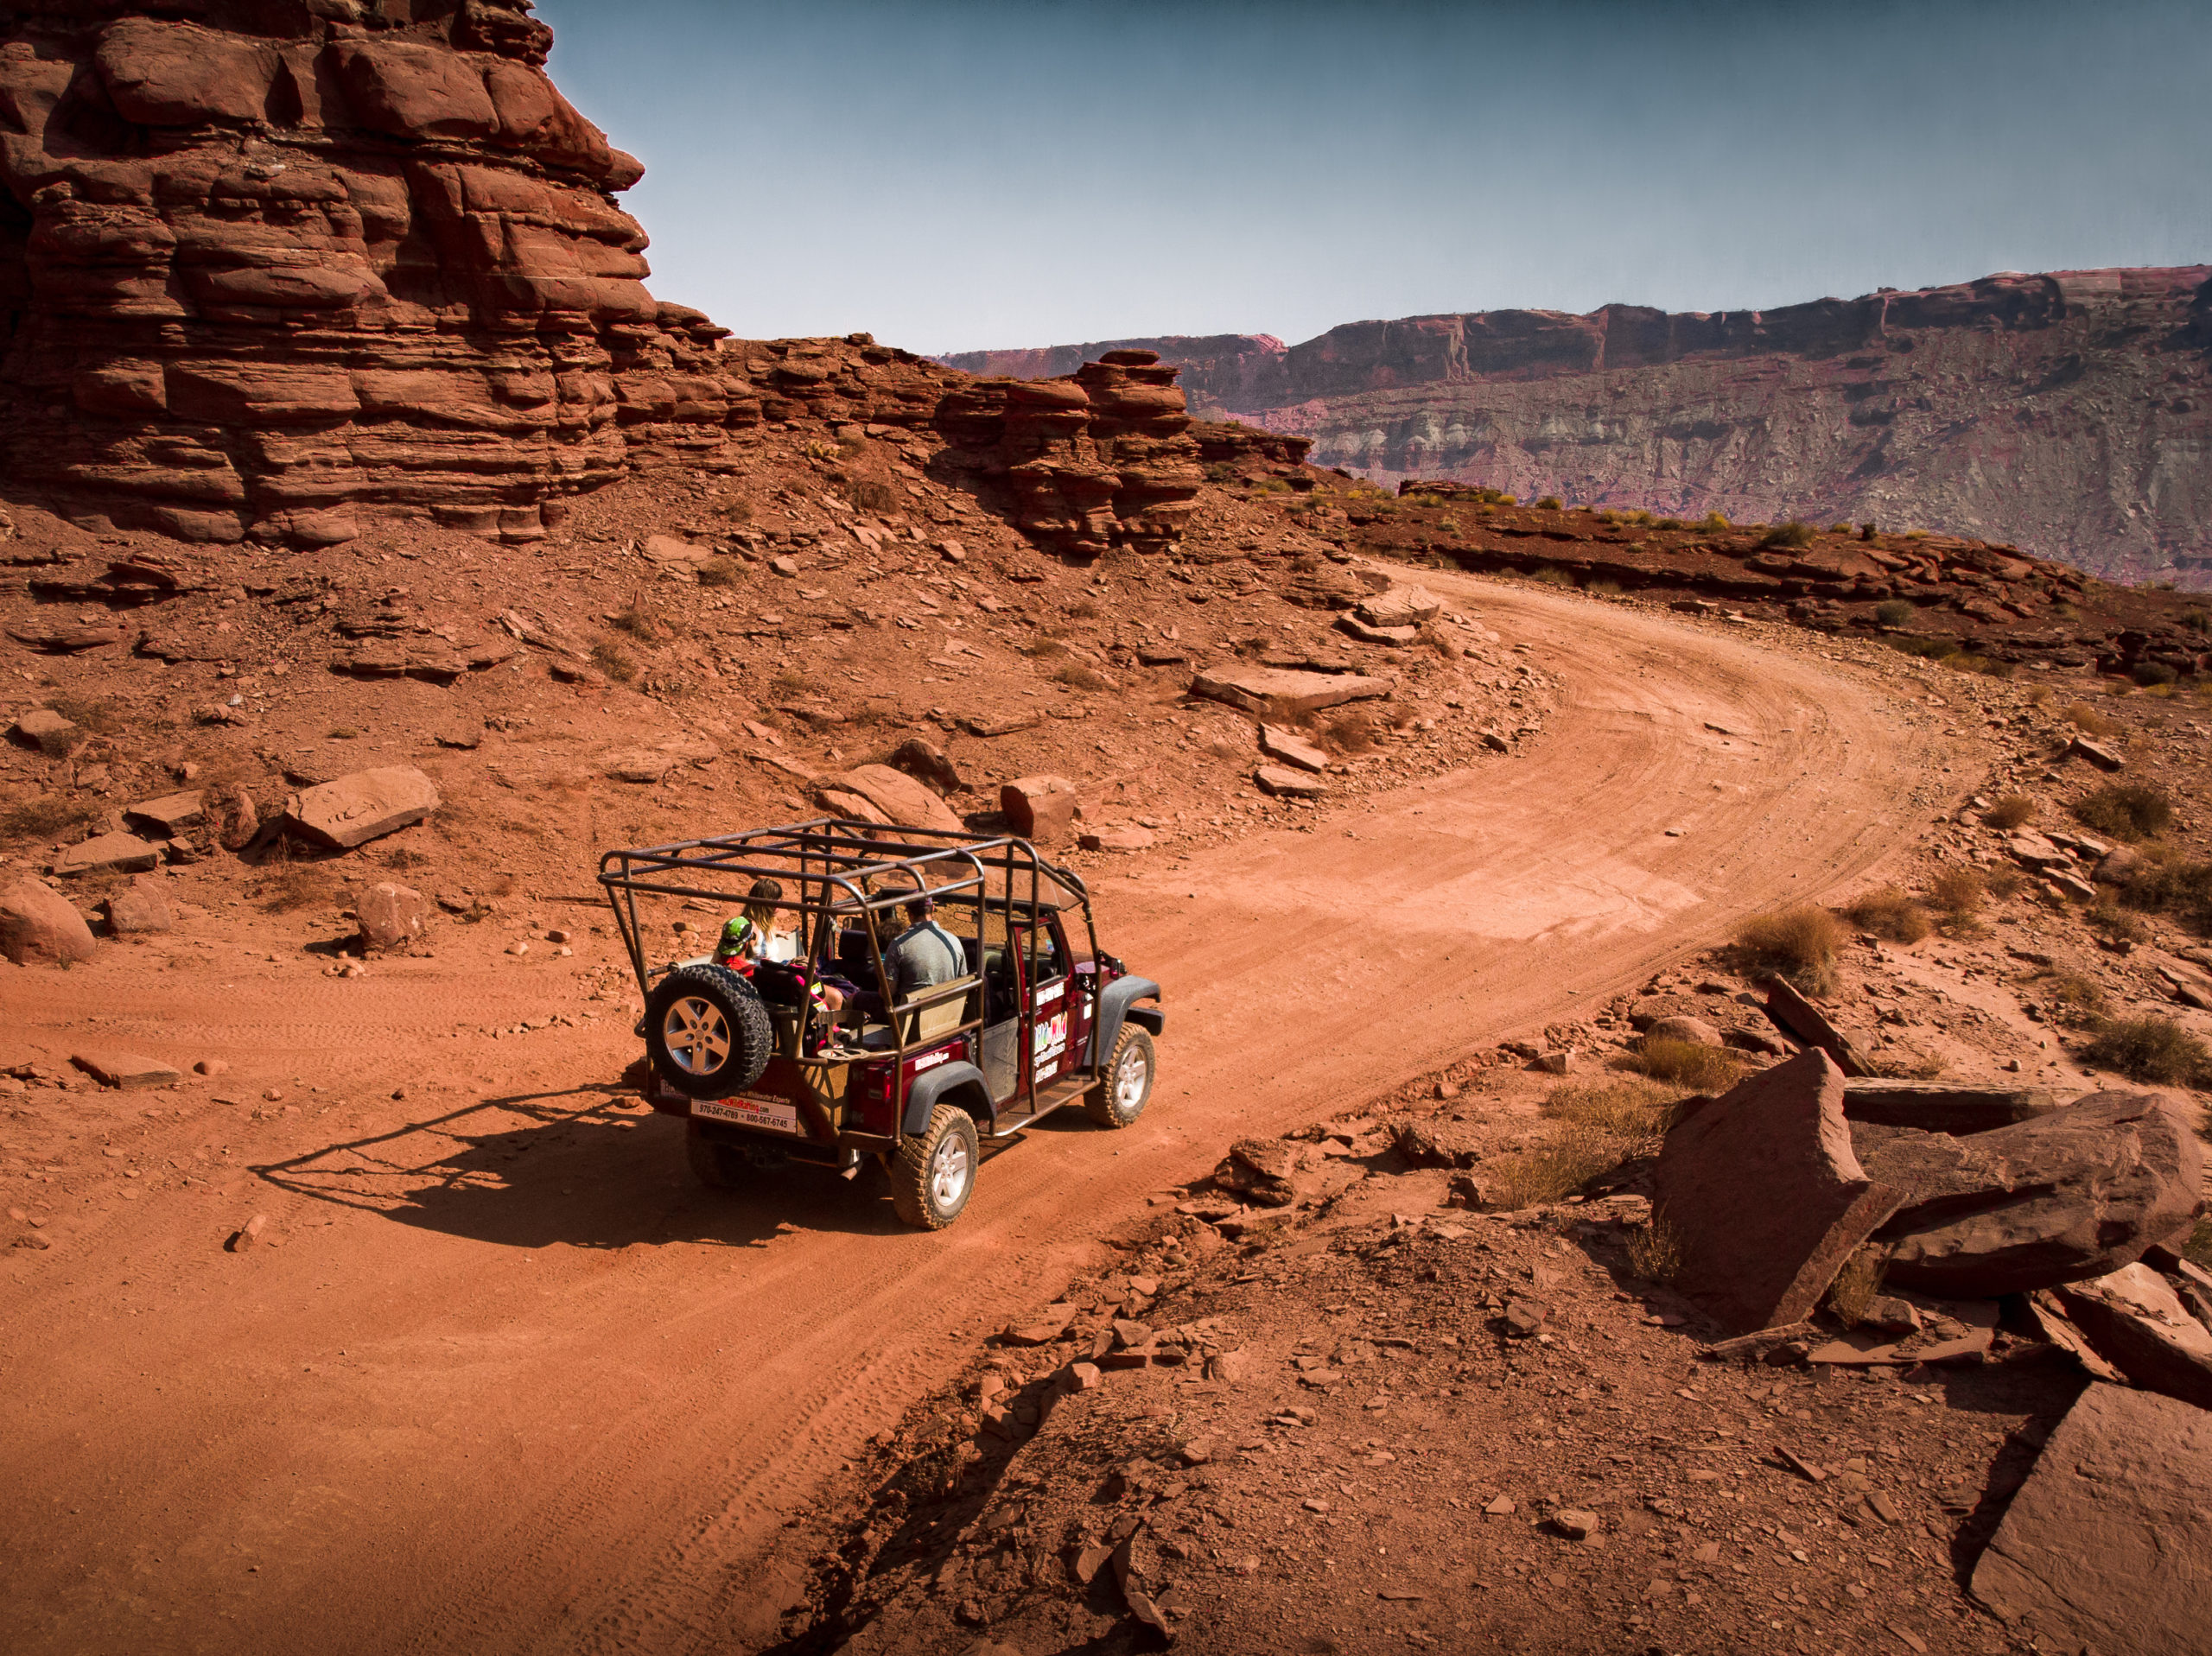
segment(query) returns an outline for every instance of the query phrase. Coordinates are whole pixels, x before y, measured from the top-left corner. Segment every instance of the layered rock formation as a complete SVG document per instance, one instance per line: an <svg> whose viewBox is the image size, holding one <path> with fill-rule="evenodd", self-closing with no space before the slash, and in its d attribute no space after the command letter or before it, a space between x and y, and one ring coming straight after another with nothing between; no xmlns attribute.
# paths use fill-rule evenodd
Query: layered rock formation
<svg viewBox="0 0 2212 1656"><path fill-rule="evenodd" d="M1116 357L1053 387L982 384L868 339L749 343L645 289L645 232L614 201L642 171L563 98L543 72L551 34L520 0L20 0L0 15L0 455L10 496L39 501L90 527L151 527L191 541L334 543L355 536L365 514L413 514L514 541L541 537L573 497L648 463L735 466L732 438L767 420L945 426L986 487L1002 480L1039 540L1073 553L1173 539L1199 479L1176 372L1147 355Z"/></svg>
<svg viewBox="0 0 2212 1656"><path fill-rule="evenodd" d="M1514 310L1349 324L1294 347L1260 336L1130 341L1182 366L1197 408L1313 439L1313 459L1392 484L1409 476L1461 478L1528 498L1542 494L1694 517L1716 509L1736 519L1869 520L2011 542L2110 577L2212 581L2212 267L1994 276L1968 284L1750 312L1675 314L1617 304L1585 315ZM978 352L944 359L972 371L1018 371L1033 352Z"/></svg>

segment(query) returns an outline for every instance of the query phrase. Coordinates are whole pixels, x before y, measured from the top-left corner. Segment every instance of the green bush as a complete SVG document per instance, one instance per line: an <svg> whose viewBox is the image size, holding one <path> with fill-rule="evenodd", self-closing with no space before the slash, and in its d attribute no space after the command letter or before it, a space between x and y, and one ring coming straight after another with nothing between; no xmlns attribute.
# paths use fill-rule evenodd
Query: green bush
<svg viewBox="0 0 2212 1656"><path fill-rule="evenodd" d="M1900 628L1910 623L1916 615L1916 606L1904 600L1893 599L1878 603L1874 612L1878 623L1886 628Z"/></svg>
<svg viewBox="0 0 2212 1656"><path fill-rule="evenodd" d="M2135 684L2143 688L2171 685L2177 682L2180 676L2177 669L2164 663L2145 660L2139 663L2131 669L2130 676Z"/></svg>
<svg viewBox="0 0 2212 1656"><path fill-rule="evenodd" d="M1781 524L1770 527L1760 536L1758 543L1761 547L1775 549L1799 549L1812 544L1817 532L1812 526L1797 520L1791 520Z"/></svg>

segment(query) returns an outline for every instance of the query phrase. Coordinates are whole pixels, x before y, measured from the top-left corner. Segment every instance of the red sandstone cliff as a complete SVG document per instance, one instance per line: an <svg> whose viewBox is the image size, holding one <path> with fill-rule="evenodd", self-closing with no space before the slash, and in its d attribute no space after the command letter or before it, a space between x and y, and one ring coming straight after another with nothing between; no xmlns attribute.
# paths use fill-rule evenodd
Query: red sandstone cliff
<svg viewBox="0 0 2212 1656"><path fill-rule="evenodd" d="M643 170L568 103L543 73L551 33L518 0L18 0L0 11L0 485L91 527L149 527L194 541L333 544L357 535L365 516L414 515L518 542L540 537L575 497L646 465L738 468L749 429L791 418L946 430L957 466L1042 543L1075 554L1173 540L1198 489L1199 450L1173 369L1122 352L1047 385L976 380L868 339L747 342L646 290L645 233L614 201Z"/></svg>
<svg viewBox="0 0 2212 1656"><path fill-rule="evenodd" d="M1313 438L1313 459L1393 483L1407 476L1457 477L1528 497L1553 492L1582 502L1763 520L1795 517L1925 526L2015 542L2113 577L2212 583L2212 267L1994 276L1969 284L1751 312L1676 314L1619 305L1582 315L1532 310L1452 314L1346 325L1294 347L1256 336L1131 341L1182 367L1197 408ZM976 352L945 359L975 371L1018 371L1017 353Z"/></svg>

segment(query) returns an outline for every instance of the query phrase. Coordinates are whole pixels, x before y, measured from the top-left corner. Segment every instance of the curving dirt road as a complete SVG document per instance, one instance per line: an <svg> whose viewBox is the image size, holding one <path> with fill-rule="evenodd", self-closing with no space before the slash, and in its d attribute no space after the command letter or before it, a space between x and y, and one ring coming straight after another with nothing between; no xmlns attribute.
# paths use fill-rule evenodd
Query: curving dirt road
<svg viewBox="0 0 2212 1656"><path fill-rule="evenodd" d="M405 962L358 983L309 976L218 942L187 972L132 972L112 950L85 972L0 975L0 1025L63 1044L73 1035L241 1051L239 1098L276 1084L302 1113L245 1123L246 1106L107 1094L113 1135L161 1188L56 1201L57 1249L1 1267L0 1645L16 1652L695 1650L757 1640L790 1583L757 1561L818 1478L963 1359L976 1336L1052 1291L1153 1193L1205 1170L1227 1139L1332 1113L1498 1037L1569 1016L1773 901L1819 893L1904 843L1941 777L1870 680L1749 639L1548 593L1425 575L1565 680L1563 707L1525 755L1376 798L1314 833L1272 834L1100 882L1108 945L1164 981L1169 1017L1161 1090L1143 1121L1119 1136L1057 1121L990 1161L963 1222L939 1237L906 1233L863 1190L799 1179L748 1198L708 1195L683 1172L677 1122L610 1109L599 1085L633 1055L623 1018L510 1042L454 1030L511 1024L541 1009L528 972L497 959ZM259 1209L279 1246L227 1255L220 1236Z"/></svg>

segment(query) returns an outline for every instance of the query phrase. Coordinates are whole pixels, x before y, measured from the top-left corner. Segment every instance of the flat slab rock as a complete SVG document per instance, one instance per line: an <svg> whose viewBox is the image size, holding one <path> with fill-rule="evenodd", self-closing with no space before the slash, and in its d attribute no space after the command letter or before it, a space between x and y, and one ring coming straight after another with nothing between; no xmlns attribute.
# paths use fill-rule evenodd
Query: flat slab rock
<svg viewBox="0 0 2212 1656"><path fill-rule="evenodd" d="M72 1054L72 1063L105 1086L124 1090L169 1085L182 1079L181 1072L159 1061L135 1054L102 1050Z"/></svg>
<svg viewBox="0 0 2212 1656"><path fill-rule="evenodd" d="M101 834L57 853L53 866L55 875L75 876L96 872L148 872L160 865L161 847L124 831Z"/></svg>
<svg viewBox="0 0 2212 1656"><path fill-rule="evenodd" d="M2061 1108L2064 1101L2056 1092L2041 1088L1980 1086L1872 1077L1855 1077L1847 1080L1844 1112L1849 1120L1958 1135L1980 1133L2021 1123Z"/></svg>
<svg viewBox="0 0 2212 1656"><path fill-rule="evenodd" d="M1907 1193L1904 1202L1878 1235L1891 1250L1887 1279L1898 1286L1958 1298L1993 1297L2104 1275L2138 1259L2148 1247L2178 1231L2196 1210L2203 1150L2183 1110L2157 1094L2102 1092L2022 1123L1961 1137L1859 1124L1852 1135L1867 1172Z"/></svg>
<svg viewBox="0 0 2212 1656"><path fill-rule="evenodd" d="M1825 1051L1813 1049L1751 1077L1717 1099L1694 1109L1668 1133L1658 1162L1653 1200L1655 1216L1678 1238L1684 1262L1673 1286L1706 1308L1732 1335L1802 1321L1815 1308L1845 1261L1895 1210L1904 1193L1866 1177L1855 1153L1843 1114L1844 1075Z"/></svg>
<svg viewBox="0 0 2212 1656"><path fill-rule="evenodd" d="M1976 1566L1971 1583L1974 1596L2005 1622L2028 1622L2041 1649L2075 1651L2091 1647L2101 1656L2165 1656L2203 1648L2212 1618L2212 1508L2202 1494L2212 1484L2212 1414L2167 1397L2095 1383L2082 1394L2052 1435Z"/></svg>
<svg viewBox="0 0 2212 1656"><path fill-rule="evenodd" d="M441 803L436 789L427 776L412 767L389 767L353 772L296 795L288 804L287 814L291 824L310 838L335 849L349 849L426 819Z"/></svg>
<svg viewBox="0 0 2212 1656"><path fill-rule="evenodd" d="M1217 701L1254 714L1286 716L1313 712L1354 701L1386 697L1395 689L1395 678L1351 674L1330 674L1261 668L1227 668L1198 673L1192 679L1191 695Z"/></svg>

